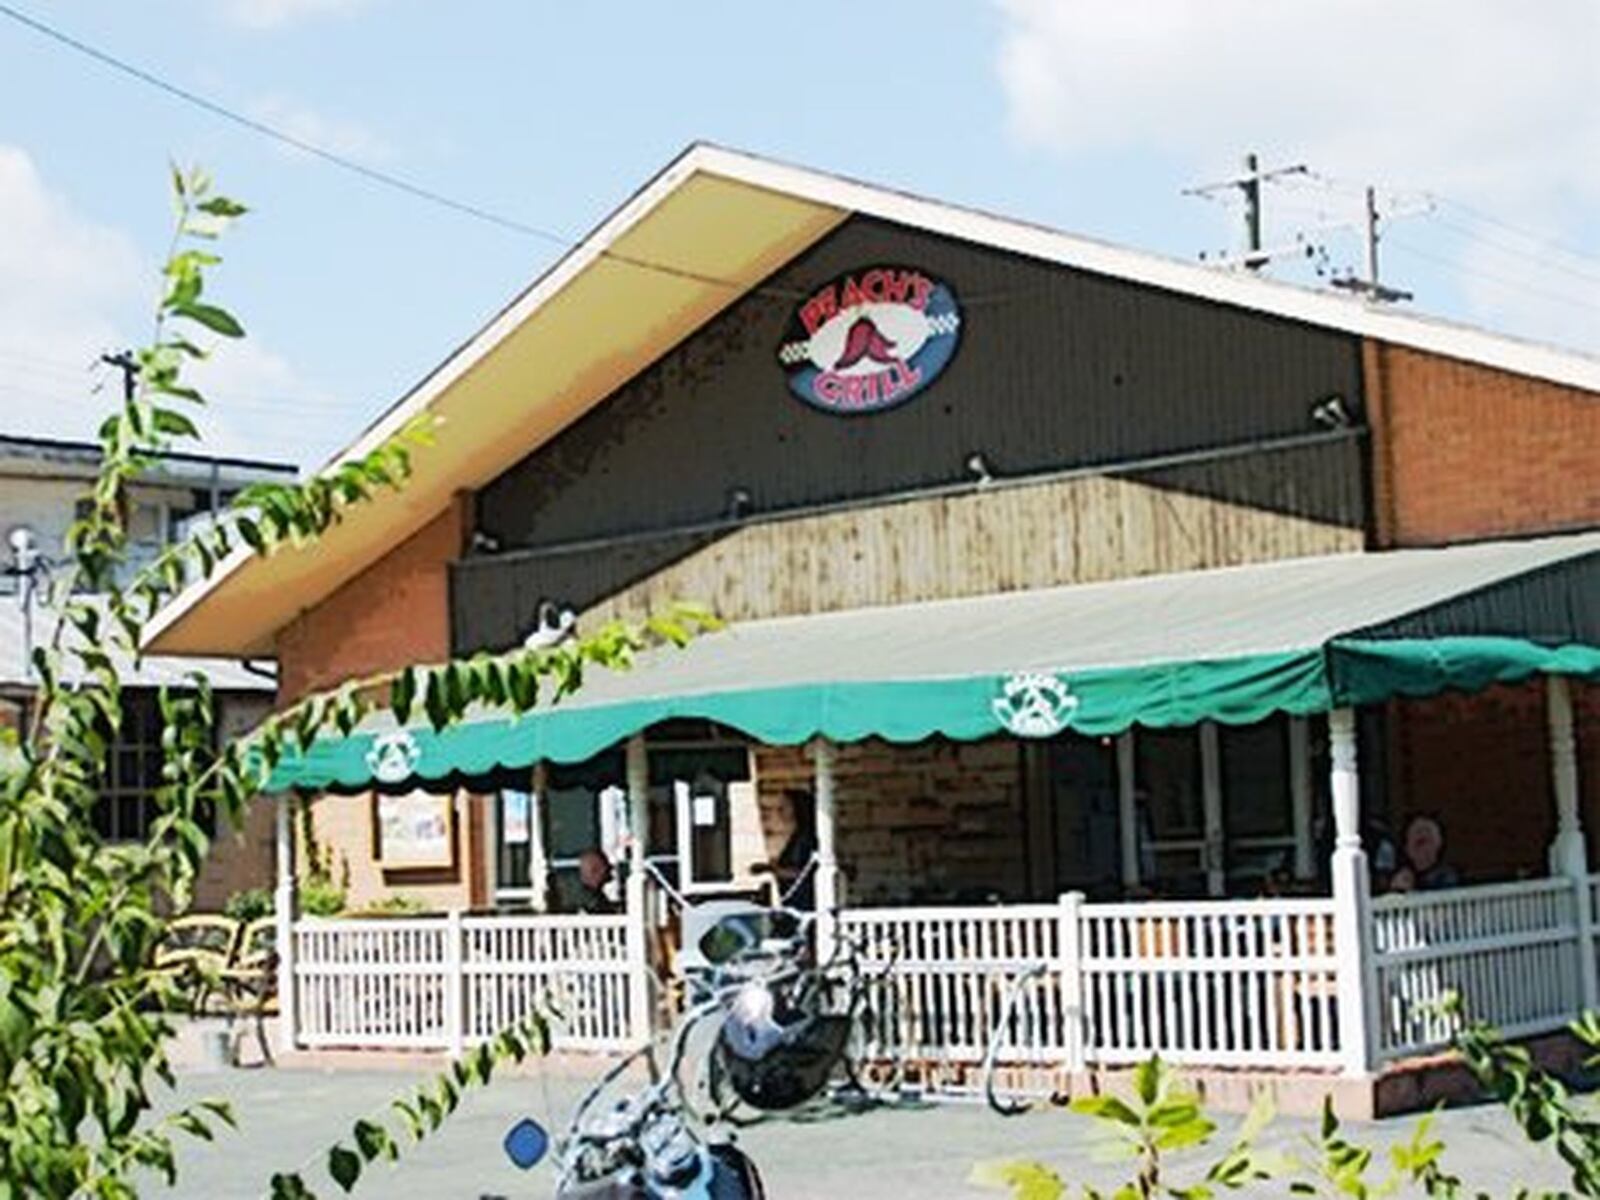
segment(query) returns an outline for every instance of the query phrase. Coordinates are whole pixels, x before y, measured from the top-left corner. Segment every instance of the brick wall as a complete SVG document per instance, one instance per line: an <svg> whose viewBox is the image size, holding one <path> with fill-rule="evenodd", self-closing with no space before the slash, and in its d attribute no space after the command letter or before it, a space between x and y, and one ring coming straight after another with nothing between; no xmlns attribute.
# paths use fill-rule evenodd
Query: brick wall
<svg viewBox="0 0 1600 1200"><path fill-rule="evenodd" d="M195 886L194 908L199 911L219 911L234 892L252 888L272 888L275 882L275 799L259 798L247 808L237 829L220 824ZM254 727L271 709L271 699L265 694L218 693L218 730L225 739L238 738Z"/></svg>
<svg viewBox="0 0 1600 1200"><path fill-rule="evenodd" d="M277 647L282 704L348 679L397 668L408 663L442 661L450 655L448 564L460 555L470 528L470 502L463 496L406 541L279 632ZM348 865L348 905L358 908L398 892L437 909L475 906L487 900L482 862L485 827L482 797L457 796L456 866L449 871L385 873L372 859L372 797L363 795L319 797L313 804L313 834L318 844L332 856L338 874Z"/></svg>
<svg viewBox="0 0 1600 1200"><path fill-rule="evenodd" d="M836 763L837 854L846 876L846 897L851 904L896 903L918 898L933 900L993 889L1010 898L1022 898L1027 889L1020 743L1006 739L960 744L936 739L905 747L876 740L839 747ZM813 762L802 747L754 747L755 771L768 855L776 857L790 831L784 790L813 787Z"/></svg>
<svg viewBox="0 0 1600 1200"><path fill-rule="evenodd" d="M1438 817L1446 828L1449 860L1470 879L1543 874L1547 869L1546 851L1556 828L1543 682L1538 680L1516 685L1500 685L1472 695L1449 693L1423 700L1398 701L1391 708L1390 725L1396 750L1394 790L1397 833L1410 815L1421 813ZM1589 837L1591 863L1600 868L1600 686L1574 685L1582 821Z"/></svg>
<svg viewBox="0 0 1600 1200"><path fill-rule="evenodd" d="M1373 432L1373 505L1378 543L1383 546L1429 544L1600 525L1600 395L1398 346L1369 341L1364 346L1365 391Z"/></svg>
<svg viewBox="0 0 1600 1200"><path fill-rule="evenodd" d="M347 679L398 667L407 663L439 661L449 656L448 564L462 552L467 504L459 500L365 571L305 612L278 633L277 648L280 676L280 703L285 704Z"/></svg>

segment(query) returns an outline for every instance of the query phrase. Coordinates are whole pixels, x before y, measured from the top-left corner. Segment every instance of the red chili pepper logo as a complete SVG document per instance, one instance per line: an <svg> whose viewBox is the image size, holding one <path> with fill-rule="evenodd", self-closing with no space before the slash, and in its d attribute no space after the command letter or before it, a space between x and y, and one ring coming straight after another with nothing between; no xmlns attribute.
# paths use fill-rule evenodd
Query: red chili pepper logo
<svg viewBox="0 0 1600 1200"><path fill-rule="evenodd" d="M833 369L837 371L847 369L867 357L880 364L892 364L899 361L893 352L895 343L887 339L877 328L871 318L863 316L855 321L848 332L844 349Z"/></svg>

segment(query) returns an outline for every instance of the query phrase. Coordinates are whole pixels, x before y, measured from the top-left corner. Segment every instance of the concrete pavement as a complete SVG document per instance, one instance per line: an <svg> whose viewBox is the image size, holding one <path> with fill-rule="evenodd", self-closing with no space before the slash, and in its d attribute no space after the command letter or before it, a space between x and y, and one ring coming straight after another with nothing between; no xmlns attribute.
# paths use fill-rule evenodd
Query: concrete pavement
<svg viewBox="0 0 1600 1200"><path fill-rule="evenodd" d="M838 1197L973 1198L998 1195L973 1188L965 1182L974 1161L998 1157L1038 1158L1074 1182L1104 1183L1118 1178L1113 1168L1092 1162L1093 1123L1056 1109L1005 1120L974 1104L951 1104L774 1122L745 1131L740 1142L756 1158L774 1200L819 1200ZM220 1097L235 1103L242 1129L211 1144L186 1142L180 1146L180 1185L172 1192L155 1184L146 1195L228 1200L261 1197L273 1171L313 1168L330 1143L360 1117L381 1111L388 1101L428 1076L414 1069L379 1071L269 1069L192 1071L180 1076L180 1099ZM380 1165L355 1195L395 1200L546 1197L552 1180L545 1167L525 1175L506 1163L499 1145L507 1127L525 1113L559 1129L584 1089L582 1076L543 1065L527 1077L510 1077L469 1098L440 1134L407 1153L399 1166ZM1510 1195L1519 1182L1558 1189L1566 1179L1545 1148L1529 1148L1499 1109L1478 1106L1445 1112L1435 1119L1449 1146L1445 1165L1490 1195ZM1400 1118L1350 1128L1379 1149L1408 1136L1413 1119ZM1268 1140L1280 1147L1309 1134L1310 1121L1282 1118ZM307 1178L324 1197L343 1194L313 1170ZM1226 1132L1238 1118L1218 1117ZM1258 1194L1284 1195L1281 1185Z"/></svg>

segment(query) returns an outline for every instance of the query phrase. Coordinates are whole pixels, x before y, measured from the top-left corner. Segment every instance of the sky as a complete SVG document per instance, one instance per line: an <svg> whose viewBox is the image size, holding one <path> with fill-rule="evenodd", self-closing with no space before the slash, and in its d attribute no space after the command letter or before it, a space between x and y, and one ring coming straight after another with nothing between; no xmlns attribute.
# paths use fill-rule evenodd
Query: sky
<svg viewBox="0 0 1600 1200"><path fill-rule="evenodd" d="M1229 190L1197 198L1183 189L1229 177L1249 150L1269 166L1307 166L1266 186L1266 246L1315 249L1275 260L1270 273L1315 286L1361 262L1352 222L1369 183L1385 211L1382 280L1416 293L1407 308L1600 355L1600 11L1594 0L1542 0L1536 9L1506 0L944 0L525 3L508 0L4 0L6 4L164 79L303 139L468 203L576 240L691 141L707 140L1188 260L1237 250L1240 215ZM348 442L563 251L558 241L519 234L369 183L120 75L0 15L0 432L77 438L90 432L110 400L89 368L100 352L147 338L157 267L168 238L167 162L200 163L253 211L224 242L225 263L208 287L250 330L205 366L207 450L314 466Z"/></svg>

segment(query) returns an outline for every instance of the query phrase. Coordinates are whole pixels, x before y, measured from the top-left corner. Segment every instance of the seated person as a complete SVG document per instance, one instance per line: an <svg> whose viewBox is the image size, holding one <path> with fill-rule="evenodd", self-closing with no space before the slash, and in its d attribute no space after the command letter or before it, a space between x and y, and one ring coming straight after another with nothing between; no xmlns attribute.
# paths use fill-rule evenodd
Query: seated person
<svg viewBox="0 0 1600 1200"><path fill-rule="evenodd" d="M1402 849L1403 861L1390 878L1389 889L1398 892L1437 890L1459 886L1460 880L1457 871L1443 859L1444 837L1441 825L1431 817L1417 815L1407 825Z"/></svg>
<svg viewBox="0 0 1600 1200"><path fill-rule="evenodd" d="M576 901L576 910L580 913L592 915L611 915L619 911L618 906L605 890L613 876L612 864L604 852L598 848L591 848L583 851L579 856L577 865L579 889Z"/></svg>
<svg viewBox="0 0 1600 1200"><path fill-rule="evenodd" d="M817 851L815 824L815 801L810 792L800 789L790 789L783 792L792 822L792 830L775 863L758 865L754 870L769 872L775 877L777 901L797 910L808 911L815 908L815 872L813 861Z"/></svg>

